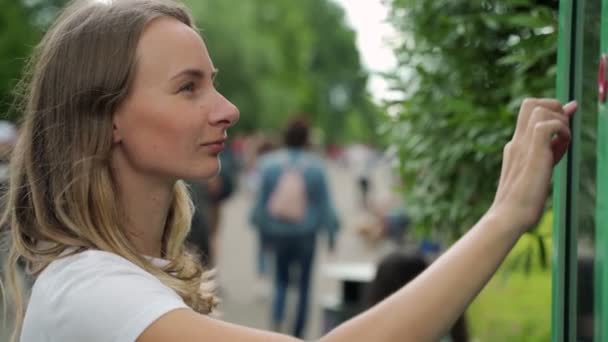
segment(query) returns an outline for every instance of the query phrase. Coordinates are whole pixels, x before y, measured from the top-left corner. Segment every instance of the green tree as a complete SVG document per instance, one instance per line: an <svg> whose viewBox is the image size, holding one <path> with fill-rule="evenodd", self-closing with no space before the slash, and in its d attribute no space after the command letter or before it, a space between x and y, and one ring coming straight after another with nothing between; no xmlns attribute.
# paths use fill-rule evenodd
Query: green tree
<svg viewBox="0 0 608 342"><path fill-rule="evenodd" d="M198 20L216 65L221 71L218 80L218 88L238 105L242 113L241 122L236 129L250 131L262 128L273 131L280 128L289 115L300 112L307 113L315 125L325 131L329 142L355 138L373 139L377 109L372 103L366 90L367 74L361 66L355 44L354 32L346 25L342 10L330 0L313 0L302 2L279 0L252 1L228 0L185 0ZM14 96L13 92L27 57L58 10L67 0L0 0L0 30L0 109L5 117L15 121L20 114L10 110Z"/></svg>
<svg viewBox="0 0 608 342"><path fill-rule="evenodd" d="M295 113L307 113L315 125L328 133L326 137L329 142L344 140L355 136L371 139L374 135L375 120L377 109L372 103L366 90L367 74L361 66L355 44L355 35L345 22L343 12L336 4L327 0L294 1L276 0L253 1L227 0L212 0L200 1L190 0L189 4L200 26L215 64L220 69L218 88L241 109L241 121L236 129L250 131L262 128L272 130L280 129L287 117Z"/></svg>
<svg viewBox="0 0 608 342"><path fill-rule="evenodd" d="M521 0L443 0L429 1L407 0L390 0L390 20L400 34L400 40L395 48L399 63L399 70L392 78L395 88L403 91L403 100L388 104L399 115L387 119L384 130L398 147L408 207L417 227L422 234L438 233L449 240L459 236L478 219L489 206L494 194L502 157L502 148L511 136L518 107L524 97L531 96L541 97L554 96L557 19L557 1Z"/></svg>
<svg viewBox="0 0 608 342"><path fill-rule="evenodd" d="M21 77L23 67L33 47L41 36L42 31L50 22L55 15L59 7L67 1L63 0L40 0L36 1L0 0L0 45L0 118L16 121L21 113L16 112L12 107L14 100L14 90L16 85Z"/></svg>
<svg viewBox="0 0 608 342"><path fill-rule="evenodd" d="M16 120L17 113L9 112L13 99L13 90L20 76L25 59L30 52L30 48L37 36L37 32L32 29L30 14L27 9L22 3L12 0L0 0L0 30L0 111L4 119Z"/></svg>

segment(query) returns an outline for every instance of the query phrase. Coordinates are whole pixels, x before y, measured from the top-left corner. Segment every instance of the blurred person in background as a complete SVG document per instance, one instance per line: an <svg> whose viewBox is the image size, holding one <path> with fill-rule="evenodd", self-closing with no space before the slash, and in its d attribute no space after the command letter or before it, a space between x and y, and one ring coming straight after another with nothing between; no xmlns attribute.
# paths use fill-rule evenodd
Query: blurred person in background
<svg viewBox="0 0 608 342"><path fill-rule="evenodd" d="M275 331L282 331L285 319L286 293L295 271L298 275L298 301L295 322L292 332L295 337L303 337L308 313L311 278L318 233L324 228L328 233L329 250L333 251L339 226L338 217L335 211L327 182L324 163L320 157L307 150L309 146L310 127L306 119L294 118L288 124L284 134L285 148L264 155L259 162L261 182L251 215L251 221L273 250L275 271L272 311L272 326Z"/></svg>
<svg viewBox="0 0 608 342"><path fill-rule="evenodd" d="M264 280L270 271L270 265L272 261L272 247L270 241L263 229L256 229L258 236L258 244L256 272L259 278ZM257 146L255 159L256 161L249 176L249 180L252 192L257 195L261 181L261 167L259 162L263 156L271 152L276 149L276 147L272 140L263 136Z"/></svg>
<svg viewBox="0 0 608 342"><path fill-rule="evenodd" d="M379 262L374 279L368 286L367 301L367 306L370 308L388 297L413 280L428 267L427 262L423 256L419 254L408 254L395 252L386 256ZM449 332L449 339L443 339L440 341L451 342L466 342L470 341L466 322L465 313L458 318Z"/></svg>
<svg viewBox="0 0 608 342"><path fill-rule="evenodd" d="M9 164L10 156L18 136L18 131L16 126L12 122L1 120L0 123L0 209L3 213L9 182ZM5 324L2 324L3 329L0 329L0 341L4 341L8 339L8 332L3 328L13 322L14 313L14 309L11 298L7 298L3 297L3 290L0 285L0 311L4 314L0 314L0 320ZM0 275L4 272L3 268L7 258L9 249L9 230L10 226L4 221L0 227ZM29 279L22 279L23 269L23 263L19 262L18 277L28 283L23 285L26 291L30 286Z"/></svg>
<svg viewBox="0 0 608 342"><path fill-rule="evenodd" d="M371 218L360 223L357 228L357 232L368 241L373 243L383 239L387 239L394 242L400 246L404 241L406 231L412 221L407 213L402 198L396 193L393 192L386 197L376 201L369 200L367 211L371 214Z"/></svg>
<svg viewBox="0 0 608 342"><path fill-rule="evenodd" d="M193 206L193 210L190 230L186 240L188 244L198 252L202 265L209 267L213 267L213 261L211 257L211 249L210 245L211 233L210 222L208 218L209 214L210 201L205 182L197 181L190 181L188 185Z"/></svg>
<svg viewBox="0 0 608 342"><path fill-rule="evenodd" d="M257 194L260 184L260 159L266 154L273 151L278 147L274 140L270 137L264 134L259 133L257 135L250 137L248 145L247 161L246 166L244 169L245 175L245 181L247 189L250 194Z"/></svg>
<svg viewBox="0 0 608 342"><path fill-rule="evenodd" d="M221 222L222 208L224 204L233 194L237 188L238 166L230 148L226 148L219 157L220 161L220 167L219 174L201 185L204 187L203 194L199 195L207 197L200 200L205 202L206 211L201 208L202 218L206 219L209 229L209 253L210 263L213 265L217 264L219 238Z"/></svg>
<svg viewBox="0 0 608 342"><path fill-rule="evenodd" d="M228 128L238 122L239 110L213 87L216 70L186 8L171 0L76 0L63 10L35 50L24 80L23 123L11 161L10 184L2 224L10 224L10 248L6 284L16 307L13 341L30 342L132 341L233 342L299 341L292 337L223 322L210 316L218 303L208 271L184 245L192 217L189 193L183 181L212 179L220 170L218 155L223 150ZM554 165L561 159L570 144L569 120L578 105L549 99L526 99L522 104L512 141L505 148L502 170L494 202L477 224L417 278L372 308L321 337L320 342L347 342L434 341L443 336L489 279L522 234L535 225L542 214ZM27 302L22 296L16 274L18 260L24 260L36 283ZM270 231L283 226L281 220L269 219L263 205L256 214ZM311 200L304 215L318 207L328 195L314 192L306 194ZM280 168L269 166L274 171L263 177L263 195L271 197L265 181L279 178ZM336 216L326 212L319 217L330 218L322 224L337 228ZM305 172L321 190L319 170ZM271 205L272 212L302 213L278 206ZM319 222L304 222L290 227L317 227ZM306 241L292 242L297 248L292 255L299 254Z"/></svg>
<svg viewBox="0 0 608 342"><path fill-rule="evenodd" d="M224 202L232 195L235 190L236 184L236 163L232 158L230 153L223 153L220 157L220 169L219 174L208 181L190 181L188 184L193 205L193 211L190 230L186 240L190 246L194 248L199 256L202 264L207 267L212 268L217 264L219 232L219 228L221 216L221 208Z"/></svg>
<svg viewBox="0 0 608 342"><path fill-rule="evenodd" d="M407 228L410 226L411 219L407 212L403 195L397 190L403 187L402 179L395 171L394 167L395 157L391 148L388 150L379 162L383 176L389 181L383 188L377 187L375 196L368 196L366 213L371 215L358 224L357 231L363 238L372 243L387 239L399 245L404 243Z"/></svg>
<svg viewBox="0 0 608 342"><path fill-rule="evenodd" d="M10 155L15 144L17 139L18 133L16 126L12 123L8 121L0 121L0 200L3 196L7 190L9 178L9 161ZM1 200L0 203L1 206Z"/></svg>
<svg viewBox="0 0 608 342"><path fill-rule="evenodd" d="M0 121L0 210L3 211L5 204L5 198L8 190L9 178L9 162L10 156L17 138L18 132L15 125L8 121ZM0 227L0 271L2 271L3 264L8 251L7 239L5 237L8 232L8 225L4 225Z"/></svg>
<svg viewBox="0 0 608 342"><path fill-rule="evenodd" d="M359 192L360 204L363 209L368 209L370 192L372 189L372 173L374 166L375 152L369 147L363 144L353 144L347 151L348 166L354 171L356 181L356 185Z"/></svg>
<svg viewBox="0 0 608 342"><path fill-rule="evenodd" d="M244 162L244 158L246 143L246 138L243 134L239 134L231 139L231 143L230 145L232 154L236 164L239 171L245 168Z"/></svg>

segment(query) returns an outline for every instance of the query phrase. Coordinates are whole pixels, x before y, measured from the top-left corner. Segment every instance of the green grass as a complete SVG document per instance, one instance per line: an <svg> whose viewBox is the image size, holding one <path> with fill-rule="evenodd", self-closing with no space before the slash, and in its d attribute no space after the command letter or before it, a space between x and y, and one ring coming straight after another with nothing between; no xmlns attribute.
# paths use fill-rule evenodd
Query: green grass
<svg viewBox="0 0 608 342"><path fill-rule="evenodd" d="M514 273L506 280L496 276L467 311L467 316L472 335L480 342L488 341L497 342L505 341L532 342L546 342L550 340L551 332L551 274L548 270L527 275Z"/></svg>
<svg viewBox="0 0 608 342"><path fill-rule="evenodd" d="M505 342L509 341L528 342L545 342L550 341L551 333L551 286L552 276L550 268L542 270L539 266L538 258L532 258L532 264L527 273L522 265L522 256L531 251L531 255L537 255L538 249L536 237L525 235L518 243L508 257L505 263L467 311L467 316L471 334L476 342ZM545 239L548 259L550 262L552 217L551 213L547 213L538 228L538 233L549 237Z"/></svg>

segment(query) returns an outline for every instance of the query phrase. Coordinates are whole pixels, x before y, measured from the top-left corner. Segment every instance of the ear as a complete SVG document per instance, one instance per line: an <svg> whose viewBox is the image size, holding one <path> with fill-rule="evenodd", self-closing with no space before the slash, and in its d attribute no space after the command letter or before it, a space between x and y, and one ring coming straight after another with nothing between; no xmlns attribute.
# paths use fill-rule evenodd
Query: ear
<svg viewBox="0 0 608 342"><path fill-rule="evenodd" d="M120 127L121 127L119 118L120 116L117 112L113 117L112 122L113 126L112 137L113 143L116 144L120 143L122 141L122 137Z"/></svg>

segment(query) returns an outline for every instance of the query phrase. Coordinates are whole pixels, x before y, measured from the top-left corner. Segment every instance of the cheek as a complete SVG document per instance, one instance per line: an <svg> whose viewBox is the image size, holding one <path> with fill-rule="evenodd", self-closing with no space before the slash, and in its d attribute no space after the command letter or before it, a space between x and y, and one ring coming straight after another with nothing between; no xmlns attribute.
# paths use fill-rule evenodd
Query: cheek
<svg viewBox="0 0 608 342"><path fill-rule="evenodd" d="M193 122L188 121L183 112L163 110L161 106L147 105L138 108L131 119L127 128L128 132L125 135L125 145L126 149L130 150L130 154L143 162L149 162L156 159L156 163L164 161L175 161L177 158L182 159L194 151L197 145L198 133L199 127Z"/></svg>
<svg viewBox="0 0 608 342"><path fill-rule="evenodd" d="M144 143L152 147L154 150L159 151L166 147L177 144L179 139L184 132L180 131L181 126L176 118L169 114L157 112L146 112L136 124L135 133L138 139L138 143Z"/></svg>

